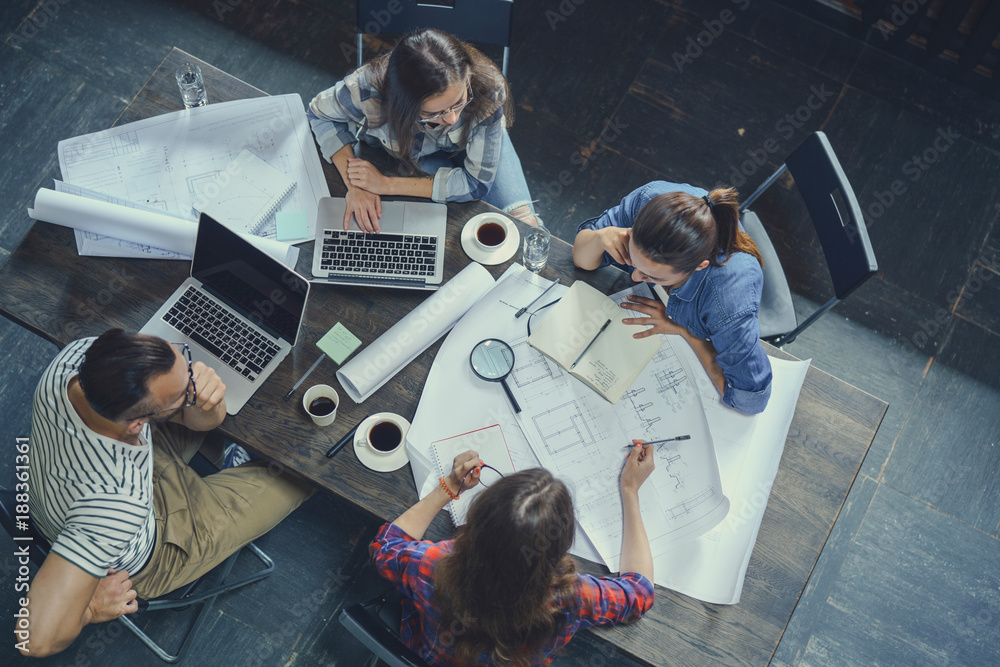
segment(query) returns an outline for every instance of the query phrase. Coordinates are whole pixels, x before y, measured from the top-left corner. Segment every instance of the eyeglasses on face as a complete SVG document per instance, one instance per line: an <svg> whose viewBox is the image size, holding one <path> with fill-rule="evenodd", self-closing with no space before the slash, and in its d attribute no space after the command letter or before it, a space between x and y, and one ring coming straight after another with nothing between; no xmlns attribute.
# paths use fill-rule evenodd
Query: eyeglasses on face
<svg viewBox="0 0 1000 667"><path fill-rule="evenodd" d="M439 113L429 116L423 116L416 121L420 124L424 125L435 122L439 120L446 115L452 113L459 113L474 99L471 87L467 87L467 95L465 100Z"/></svg>
<svg viewBox="0 0 1000 667"><path fill-rule="evenodd" d="M162 410L136 417L134 419L148 419L158 422L166 421L185 408L192 407L196 404L197 396L197 388L194 380L192 362L192 357L190 348L187 343L172 343L170 344L180 346L181 350L187 361L189 378L188 384L185 391L184 403L179 406Z"/></svg>

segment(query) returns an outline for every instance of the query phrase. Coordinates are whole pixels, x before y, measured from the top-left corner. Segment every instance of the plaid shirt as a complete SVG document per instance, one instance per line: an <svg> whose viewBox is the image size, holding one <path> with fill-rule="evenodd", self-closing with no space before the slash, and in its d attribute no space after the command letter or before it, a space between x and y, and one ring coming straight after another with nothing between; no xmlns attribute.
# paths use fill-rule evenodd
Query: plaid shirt
<svg viewBox="0 0 1000 667"><path fill-rule="evenodd" d="M395 525L386 522L370 545L376 567L381 575L395 584L404 594L401 634L402 640L431 664L448 666L460 665L450 648L453 643L438 639L450 629L442 629L442 612L433 604L434 590L433 568L437 560L452 550L453 540L439 542L417 541ZM640 574L630 573L622 576L600 578L578 573L575 599L555 601L563 608L566 621L563 631L542 647L543 658L538 665L549 665L554 651L566 645L577 631L595 625L612 625L638 620L651 606L654 599L653 583ZM489 665L488 655L480 654L476 665Z"/></svg>
<svg viewBox="0 0 1000 667"><path fill-rule="evenodd" d="M487 194L495 179L505 127L502 91L498 91L494 113L470 127L467 143L463 148L459 145L466 123L470 120L467 113L461 114L457 123L449 128L439 125L435 128L421 127L415 134L413 161L437 152L456 153L464 151L463 167L441 168L435 173L431 200L439 202L480 200ZM367 64L351 74L331 88L318 94L310 103L307 113L311 126L324 158L332 163L332 156L345 145L354 144L364 135L367 142L379 145L395 157L400 158L399 147L387 124L373 129L380 115L381 98L366 75L368 70Z"/></svg>

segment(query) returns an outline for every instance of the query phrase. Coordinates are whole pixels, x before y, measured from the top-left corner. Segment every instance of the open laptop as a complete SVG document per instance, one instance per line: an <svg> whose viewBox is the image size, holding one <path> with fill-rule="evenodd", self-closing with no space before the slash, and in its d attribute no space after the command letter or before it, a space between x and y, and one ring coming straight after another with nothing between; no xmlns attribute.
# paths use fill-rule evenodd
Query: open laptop
<svg viewBox="0 0 1000 667"><path fill-rule="evenodd" d="M443 279L445 244L447 228L447 208L443 203L383 201L378 235L363 232L352 214L349 231L342 228L347 203L344 198L327 197L319 200L312 272L314 278L311 282L432 290L438 289Z"/></svg>
<svg viewBox="0 0 1000 667"><path fill-rule="evenodd" d="M227 413L236 414L294 346L303 316L309 289L308 281L266 253L260 250L203 212L200 217L190 275L140 331L174 342L187 342L191 348L193 360L199 360L216 370L226 388Z"/></svg>

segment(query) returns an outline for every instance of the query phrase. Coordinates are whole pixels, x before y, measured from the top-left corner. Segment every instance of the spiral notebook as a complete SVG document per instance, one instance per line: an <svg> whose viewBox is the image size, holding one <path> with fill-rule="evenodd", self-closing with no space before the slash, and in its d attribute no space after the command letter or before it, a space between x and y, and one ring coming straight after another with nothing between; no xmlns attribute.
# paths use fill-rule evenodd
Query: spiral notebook
<svg viewBox="0 0 1000 667"><path fill-rule="evenodd" d="M206 213L234 231L257 234L274 213L282 201L296 185L295 181L245 148L228 166L211 180L207 179L196 187L197 196L192 207L200 213Z"/></svg>
<svg viewBox="0 0 1000 667"><path fill-rule="evenodd" d="M452 471L454 456L469 450L475 450L483 462L493 467L503 475L513 474L515 469L501 429L498 423L494 425L433 442L432 448L439 477L445 477ZM468 509L473 499L485 489L482 484L461 492L459 500L450 502L447 507L455 525L460 526L465 523ZM500 478L491 471L483 471L483 482L489 475L491 484Z"/></svg>

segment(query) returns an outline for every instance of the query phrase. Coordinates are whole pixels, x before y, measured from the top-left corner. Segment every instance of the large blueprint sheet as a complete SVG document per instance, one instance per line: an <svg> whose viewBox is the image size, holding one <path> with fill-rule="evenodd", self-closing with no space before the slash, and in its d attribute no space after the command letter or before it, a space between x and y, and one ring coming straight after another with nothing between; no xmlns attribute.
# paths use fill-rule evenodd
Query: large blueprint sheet
<svg viewBox="0 0 1000 667"><path fill-rule="evenodd" d="M310 239L315 232L318 198L330 195L300 96L293 94L221 103L165 114L59 142L58 153L63 180L71 184L123 199L189 220L198 219L192 206L198 192L208 183L222 184L226 177L225 168L246 148L297 182L277 211L306 211L308 218ZM274 239L275 229L273 216L261 235Z"/></svg>

